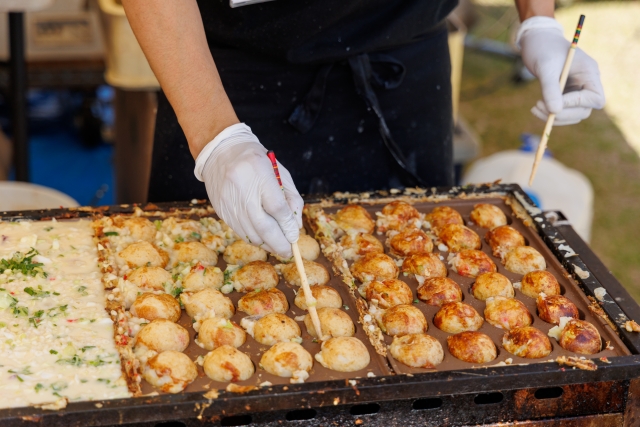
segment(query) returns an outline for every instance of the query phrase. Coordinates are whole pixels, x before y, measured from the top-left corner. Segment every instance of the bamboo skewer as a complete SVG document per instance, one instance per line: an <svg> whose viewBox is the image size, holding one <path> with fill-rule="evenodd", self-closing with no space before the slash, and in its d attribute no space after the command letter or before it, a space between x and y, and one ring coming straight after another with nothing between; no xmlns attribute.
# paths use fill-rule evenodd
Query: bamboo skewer
<svg viewBox="0 0 640 427"><path fill-rule="evenodd" d="M537 149L536 154L528 184L531 186L535 177L537 170L542 159L547 146L549 137L555 120L555 114L550 113L545 126L542 137ZM575 32L574 37L567 55L564 66L562 70L559 83L560 85L561 92L564 92L570 69L575 53L582 28L585 19L585 15L581 15Z"/></svg>
<svg viewBox="0 0 640 427"><path fill-rule="evenodd" d="M300 251L297 242L291 244L295 262L300 278L302 291L304 292L307 308L319 341L323 341L325 337L322 332L320 321L317 313L316 306L317 301L311 292ZM281 188L284 191L277 164L275 154L272 150L268 150L267 155L271 161L276 177Z"/></svg>

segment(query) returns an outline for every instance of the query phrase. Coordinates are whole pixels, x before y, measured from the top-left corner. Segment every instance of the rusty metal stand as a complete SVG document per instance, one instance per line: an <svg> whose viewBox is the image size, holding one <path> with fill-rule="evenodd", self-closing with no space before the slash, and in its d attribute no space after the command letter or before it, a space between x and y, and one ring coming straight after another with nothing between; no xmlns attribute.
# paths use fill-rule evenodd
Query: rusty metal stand
<svg viewBox="0 0 640 427"><path fill-rule="evenodd" d="M27 78L25 56L24 12L9 12L9 21L10 59L10 102L12 117L12 137L14 145L14 160L16 180L21 181L29 181L29 160L28 145L27 122L27 109L26 96Z"/></svg>

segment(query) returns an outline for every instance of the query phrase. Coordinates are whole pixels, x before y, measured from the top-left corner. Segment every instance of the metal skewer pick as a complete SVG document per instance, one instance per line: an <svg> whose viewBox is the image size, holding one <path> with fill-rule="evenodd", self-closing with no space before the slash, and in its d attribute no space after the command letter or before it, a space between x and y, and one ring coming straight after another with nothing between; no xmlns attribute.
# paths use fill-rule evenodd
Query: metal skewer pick
<svg viewBox="0 0 640 427"><path fill-rule="evenodd" d="M582 28L585 19L585 15L581 15L577 26L573 40L570 46L560 78L560 86L561 92L564 92L570 69L575 53ZM555 119L555 114L550 113L548 117L540 143L537 149L535 158L528 184L531 186L535 177L538 167L546 149L548 141Z"/></svg>
<svg viewBox="0 0 640 427"><path fill-rule="evenodd" d="M291 244L295 262L300 278L303 292L304 292L306 304L317 336L319 341L323 341L324 339L319 318L316 309L316 301L311 292L300 251L297 242ZM272 164L275 175L282 190L284 193L284 188L281 179L276 159L275 154L271 149L266 153Z"/></svg>

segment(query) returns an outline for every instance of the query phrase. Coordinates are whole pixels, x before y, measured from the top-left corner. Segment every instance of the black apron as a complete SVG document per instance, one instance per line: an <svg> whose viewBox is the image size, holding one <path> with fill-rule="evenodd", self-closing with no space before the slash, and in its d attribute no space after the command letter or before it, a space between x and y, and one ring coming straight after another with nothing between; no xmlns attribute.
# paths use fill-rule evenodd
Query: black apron
<svg viewBox="0 0 640 427"><path fill-rule="evenodd" d="M241 49L208 40L225 89L240 120L249 125L265 147L274 150L279 160L291 173L299 191L306 194L339 191L365 191L417 185L437 186L453 184L452 147L452 114L449 53L446 28L441 24L392 48L350 54L345 50L341 57L326 55L309 63L293 63L274 54L251 52L251 48ZM158 107L149 195L150 202L207 198L204 185L193 176L194 160L190 154L186 140L173 111L164 94L160 93Z"/></svg>

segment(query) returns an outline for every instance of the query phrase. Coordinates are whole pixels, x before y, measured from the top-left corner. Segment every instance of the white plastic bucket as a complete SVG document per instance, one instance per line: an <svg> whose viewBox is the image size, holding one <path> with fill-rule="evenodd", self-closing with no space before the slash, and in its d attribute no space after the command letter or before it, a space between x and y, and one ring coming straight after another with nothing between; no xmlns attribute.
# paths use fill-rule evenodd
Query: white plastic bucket
<svg viewBox="0 0 640 427"><path fill-rule="evenodd" d="M9 181L2 181L0 184L0 212L9 211L43 209L64 207L66 208L79 206L75 199L57 190L43 186L29 183Z"/></svg>

